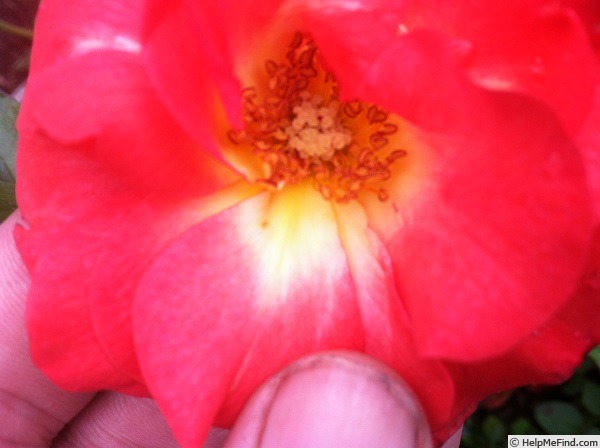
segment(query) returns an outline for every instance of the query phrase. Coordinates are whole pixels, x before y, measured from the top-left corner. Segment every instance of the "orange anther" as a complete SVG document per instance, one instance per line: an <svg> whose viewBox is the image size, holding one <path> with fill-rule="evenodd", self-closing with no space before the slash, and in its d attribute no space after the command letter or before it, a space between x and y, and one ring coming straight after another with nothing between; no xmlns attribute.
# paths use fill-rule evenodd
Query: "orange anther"
<svg viewBox="0 0 600 448"><path fill-rule="evenodd" d="M376 106L359 101L339 102L339 87L333 75L324 71L319 62L319 53L313 40L296 32L283 61L265 60L266 85L261 86L260 92L269 91L263 98L258 98L258 89L254 87L244 88L241 93L245 127L242 131L230 130L226 138L241 151L251 150L253 155L263 162L264 176L256 181L276 190L301 182L310 182L325 200L345 203L357 199L362 191L371 192L381 201L388 201L389 193L380 185L391 177L390 165L408 154L403 150L385 151L391 136L398 132L398 125L392 120L388 122L389 114Z"/></svg>

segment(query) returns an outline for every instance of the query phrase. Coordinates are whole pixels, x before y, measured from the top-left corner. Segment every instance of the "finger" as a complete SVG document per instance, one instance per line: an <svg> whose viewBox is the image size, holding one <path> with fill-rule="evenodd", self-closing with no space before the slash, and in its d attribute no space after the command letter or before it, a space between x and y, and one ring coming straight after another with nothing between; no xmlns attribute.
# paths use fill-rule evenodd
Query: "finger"
<svg viewBox="0 0 600 448"><path fill-rule="evenodd" d="M371 446L382 448L429 448L433 446L424 414L409 388L389 369L362 355L339 352L312 356L296 362L265 384L251 400L234 427L225 446L232 448L277 447L296 448L314 446L325 448L343 446L348 448Z"/></svg>
<svg viewBox="0 0 600 448"><path fill-rule="evenodd" d="M83 408L93 395L89 394L71 394L59 390L36 369L29 356L25 320L25 300L29 282L27 273L15 246L12 234L13 228L20 218L18 214L14 214L0 225L0 417L0 446L48 447L51 441L67 422Z"/></svg>
<svg viewBox="0 0 600 448"><path fill-rule="evenodd" d="M152 400L145 398L137 398L114 393L102 393L97 396L91 404L74 419L54 441L51 448L77 448L81 447L98 448L129 448L133 447L148 448L175 448L179 446L173 437L172 433L155 404Z"/></svg>
<svg viewBox="0 0 600 448"><path fill-rule="evenodd" d="M58 435L51 448L116 448L120 447L127 448L137 447L144 448L178 448L179 446L175 440L171 431L156 405L152 400L145 398L137 398L114 393L101 393ZM228 431L215 428L211 432L203 448L221 448Z"/></svg>

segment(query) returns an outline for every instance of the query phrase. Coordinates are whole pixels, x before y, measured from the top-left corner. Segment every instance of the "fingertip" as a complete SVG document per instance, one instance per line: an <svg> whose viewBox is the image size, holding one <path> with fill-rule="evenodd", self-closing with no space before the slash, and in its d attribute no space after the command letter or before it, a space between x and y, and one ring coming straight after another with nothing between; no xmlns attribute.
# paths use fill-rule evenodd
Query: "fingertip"
<svg viewBox="0 0 600 448"><path fill-rule="evenodd" d="M15 228L19 225L26 225L19 211L17 210L7 217L4 221L0 221L0 275L5 277L9 274L13 277L16 273L20 277L28 278L27 272L25 266L16 246L14 234ZM6 278L0 277L4 281Z"/></svg>
<svg viewBox="0 0 600 448"><path fill-rule="evenodd" d="M268 448L285 446L290 448L311 446L328 447L353 447L376 446L381 448L403 447L428 448L432 446L430 432L424 415L414 396L404 382L388 368L364 356L353 353L337 352L310 356L293 364L266 383L250 401L230 434L225 447L247 448L254 447Z"/></svg>
<svg viewBox="0 0 600 448"><path fill-rule="evenodd" d="M69 423L53 441L52 448L101 447L117 447L175 448L179 447L173 436L171 431L156 405L151 399L128 396L112 392L105 392L97 395L93 401Z"/></svg>
<svg viewBox="0 0 600 448"><path fill-rule="evenodd" d="M7 346L27 345L26 335L24 329L25 298L29 285L29 275L16 247L13 235L14 228L22 220L18 211L8 217L4 222L0 223L0 286L0 314L3 324L0 339Z"/></svg>

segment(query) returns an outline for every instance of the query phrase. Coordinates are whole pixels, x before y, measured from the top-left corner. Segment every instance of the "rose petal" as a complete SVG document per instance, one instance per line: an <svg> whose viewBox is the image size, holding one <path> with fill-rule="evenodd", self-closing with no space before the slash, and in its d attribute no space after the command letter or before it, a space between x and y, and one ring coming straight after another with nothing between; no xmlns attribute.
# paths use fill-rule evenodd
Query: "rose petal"
<svg viewBox="0 0 600 448"><path fill-rule="evenodd" d="M443 139L431 144L432 151L441 151L432 157L432 177L424 181L425 186L415 201L399 212L400 232L387 244L394 260L399 288L403 291L420 350L427 354L466 360L501 353L541 324L568 299L581 272L590 233L589 201L578 154L546 111L517 98L499 97L490 123L473 123L473 133L463 133L463 139ZM497 322L511 322L498 327Z"/></svg>
<svg viewBox="0 0 600 448"><path fill-rule="evenodd" d="M600 83L596 88L594 99L593 107L576 139L577 145L581 152L586 170L586 175L591 193L592 201L597 222L600 218Z"/></svg>
<svg viewBox="0 0 600 448"><path fill-rule="evenodd" d="M381 235L391 235L396 227L399 232L387 245L395 264L396 277L414 327L419 351L423 354L467 360L502 352L539 325L567 300L580 273L590 232L589 200L585 184L585 177L576 148L560 130L561 126L547 109L524 97L484 91L473 86L462 76L456 58L456 50L437 34L421 31L399 38L375 59L363 84L346 75L344 87L352 89L350 93L382 105L429 131L429 141L415 149L428 151L411 202L403 201L395 219L382 222L373 214L371 223ZM511 325L495 328L498 320L511 321Z"/></svg>
<svg viewBox="0 0 600 448"><path fill-rule="evenodd" d="M60 2L43 2L40 6L36 17L35 38L35 49L32 55L30 71L34 73L65 58L100 50L112 50L137 53L141 46L140 41L145 0L133 0L125 2L115 2L111 0L85 0L70 3Z"/></svg>
<svg viewBox="0 0 600 448"><path fill-rule="evenodd" d="M409 30L419 27L440 30L452 37L471 42L472 52L468 55L467 68L470 78L479 84L492 90L520 92L533 96L551 105L570 131L578 129L587 113L596 78L594 55L588 43L585 31L575 16L560 5L550 5L546 0L529 0L505 4L490 0L473 3L446 1L417 0L409 2L404 18L404 26Z"/></svg>
<svg viewBox="0 0 600 448"><path fill-rule="evenodd" d="M31 131L40 128L54 138L64 143L71 143L93 137L97 139L87 145L88 156L101 161L119 178L147 191L166 192L180 196L196 196L212 192L238 178L199 147L175 124L155 97L137 57L130 54L111 51L96 51L79 57L60 61L47 69L41 70L31 77L19 121L20 131Z"/></svg>
<svg viewBox="0 0 600 448"><path fill-rule="evenodd" d="M592 250L588 258L588 265L577 292L568 305L560 309L550 321L534 331L507 353L499 357L477 363L462 364L454 363L448 364L458 390L456 406L459 409L468 405L464 399L473 396L477 399L482 399L491 393L502 391L528 384L541 384L556 383L566 380L572 373L575 367L580 365L587 351L595 345L600 337L600 317L597 312L600 287L600 233L597 230Z"/></svg>
<svg viewBox="0 0 600 448"><path fill-rule="evenodd" d="M587 29L589 34L589 37L596 50L598 56L600 56L600 4L595 0L566 0L563 2L571 7L578 13Z"/></svg>
<svg viewBox="0 0 600 448"><path fill-rule="evenodd" d="M86 294L94 329L105 351L120 369L137 378L142 378L136 358L130 355L135 352L132 335L132 306L140 280L154 259L158 257L167 245L194 224L245 199L252 191L243 185L236 189L222 193L203 201L171 203L160 200L132 198L129 205L124 201L116 207L113 203L111 208L122 212L109 215L85 216L87 238L78 247L82 252L98 238L102 240L102 250L97 251L94 262L102 268L85 275L86 281L95 283L96 288ZM111 229L108 234L102 234L102 229Z"/></svg>
<svg viewBox="0 0 600 448"><path fill-rule="evenodd" d="M398 86L428 97L428 91L422 88L430 73L447 80L447 74L440 70L414 72L414 57L401 43L405 38L409 43L413 34L435 34L446 47L454 49L457 66L463 74L483 86L494 90L520 92L536 97L552 106L568 128L574 130L579 128L588 111L596 77L596 62L584 29L572 13L563 8L551 8L544 0L534 0L507 5L489 0L475 4L455 1L408 1L400 5L375 5L364 2L330 2L329 8L310 7L307 14L311 32L321 49L328 64L334 71L347 95L360 95L362 82L355 77L354 73L373 73L383 56L396 59L396 63L409 73L387 73L389 78L395 78ZM424 61L431 66L439 66L436 52L430 51ZM432 96L448 97L443 90L435 89ZM414 75L407 79L413 73L421 73L424 79ZM575 74L572 69L575 65L579 68Z"/></svg>
<svg viewBox="0 0 600 448"><path fill-rule="evenodd" d="M105 388L110 388L136 395L147 395L145 386L117 368L105 353L94 332L86 299L81 295L83 278L78 282L74 282L73 273L81 270L73 269L74 265L80 266L84 260L67 245L57 243L64 243L64 228L46 228L44 232L38 233L31 230L17 229L15 234L17 243L30 271L33 281L28 295L27 310L27 324L30 341L31 356L36 365L60 387L72 391L93 391ZM41 244L47 244L45 253L41 256L38 249ZM55 263L60 258L61 263Z"/></svg>
<svg viewBox="0 0 600 448"><path fill-rule="evenodd" d="M77 147L60 148L44 137L23 133L19 142L28 149L19 153L20 181L18 195L21 211L30 228L20 230L17 240L21 253L28 265L35 285L28 300L30 343L38 366L64 388L92 390L107 388L127 390L138 369L134 351L130 350L109 358L110 351L119 352L131 337L130 331L122 326L111 338L121 341L106 352L95 330L90 315L89 296L114 293L116 284L130 285L127 268L137 260L126 258L120 250L109 265L98 265L105 248L103 237L120 235L115 230L123 226L130 209L144 209L144 203L137 195L133 195L107 174L100 165L82 155ZM69 313L77 327L73 333L57 330L57 326L63 326L65 313ZM109 274L104 283L90 288L90 283L101 274ZM113 320L122 321L121 314L115 314ZM111 276L124 267L120 275ZM65 241L77 241L72 246ZM114 305L121 303L103 300ZM110 372L119 368L119 373ZM138 235L146 235L145 230Z"/></svg>
<svg viewBox="0 0 600 448"><path fill-rule="evenodd" d="M148 23L149 33L144 46L144 60L151 80L158 94L166 106L181 125L196 141L217 158L222 157L214 139L217 128L230 126L226 121L217 124L214 113L223 98L229 117L238 123L241 104L240 96L241 88L231 73L230 62L226 54L217 56L211 48L213 36L200 34L190 13L182 2L175 2L160 18L156 24Z"/></svg>
<svg viewBox="0 0 600 448"><path fill-rule="evenodd" d="M193 224L244 199L254 191L243 184L203 199L180 200L133 190L106 171L102 165L86 157L85 149L89 142L70 146L58 146L44 136L21 133L20 143L27 150L19 152L19 181L18 196L21 210L31 230L23 231L19 241L22 254L35 271L32 275L34 283L42 285L37 293L39 299L32 299L32 310L37 311L37 302L53 303L54 297L43 296L43 288L60 291L55 318L48 322L34 320L31 344L38 350L52 342L67 347L59 351L65 366L73 366L74 372L61 372L61 381L67 381L71 374L75 385L85 380L78 377L87 371L79 371L78 357L71 352L85 351L89 340L97 338L96 344L102 348L103 357L108 356L111 364L131 377L141 380L131 333L131 303L140 277L145 269L167 243ZM59 325L61 308L76 306L80 313L85 313L86 331L94 333L81 342L65 340L63 333L55 331L54 325ZM123 389L109 376L104 383L100 375L88 379L95 389L108 388ZM38 263L38 258L47 254L60 254L69 250L69 257L56 255L56 263ZM40 361L39 366L52 378L54 366L47 366ZM66 245L64 241L77 241L72 245Z"/></svg>
<svg viewBox="0 0 600 448"><path fill-rule="evenodd" d="M417 354L409 318L401 298L393 281L394 275L390 256L380 239L368 226L367 217L360 207L354 204L336 206L336 213L341 239L347 254L354 284L356 288L358 304L365 333L365 353L389 365L402 376L417 394L427 414L430 425L435 429L447 423L454 398L454 387L452 379L441 361L422 359Z"/></svg>
<svg viewBox="0 0 600 448"><path fill-rule="evenodd" d="M230 398L219 412L218 424L230 424L244 402L260 383L292 360L315 351L344 348L361 350L364 341L344 253L339 243L332 211L317 193L308 188L297 187L285 191L273 198L263 194L200 224L183 236L162 254L141 282L134 308L135 335L143 372L149 386L183 446L199 446L219 408L219 404L227 394Z"/></svg>
<svg viewBox="0 0 600 448"><path fill-rule="evenodd" d="M146 22L147 36L144 46L144 55L149 74L158 93L173 115L190 134L217 157L221 156L220 150L213 144L216 128L241 127L241 85L236 75L237 66L251 54L256 53L256 37L264 28L283 0L271 0L258 3L230 0L212 3L179 1L171 3L168 8L158 1L149 1L149 14ZM222 119L217 124L215 120L215 109L222 107L226 112L227 120Z"/></svg>

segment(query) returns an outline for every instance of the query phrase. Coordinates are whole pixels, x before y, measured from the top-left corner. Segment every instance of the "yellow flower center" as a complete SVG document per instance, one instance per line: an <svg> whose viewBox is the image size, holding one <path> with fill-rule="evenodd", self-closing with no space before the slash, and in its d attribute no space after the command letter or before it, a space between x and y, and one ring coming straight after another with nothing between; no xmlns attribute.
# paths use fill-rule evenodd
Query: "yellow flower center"
<svg viewBox="0 0 600 448"><path fill-rule="evenodd" d="M406 151L393 147L390 143L399 128L398 119L375 105L357 101L339 102L339 88L333 76L321 67L316 46L312 40L299 33L294 37L284 62L265 61L267 80L265 88L247 87L243 92L243 118L245 125L242 130L228 132L229 140L241 148L248 148L262 163L262 174L255 180L277 189L305 181L309 181L324 199L344 203L358 198L362 192L372 192L383 202L390 196L383 183L391 177L390 165L406 155Z"/></svg>

